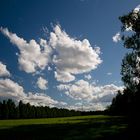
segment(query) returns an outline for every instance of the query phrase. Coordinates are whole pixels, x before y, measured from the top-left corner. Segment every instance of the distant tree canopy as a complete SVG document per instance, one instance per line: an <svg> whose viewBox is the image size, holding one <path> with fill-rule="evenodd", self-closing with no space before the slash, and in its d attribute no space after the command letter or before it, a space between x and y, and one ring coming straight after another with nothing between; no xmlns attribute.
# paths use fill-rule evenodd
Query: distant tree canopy
<svg viewBox="0 0 140 140"><path fill-rule="evenodd" d="M125 88L123 92L123 93L118 92L118 94L113 100L111 105L108 109L109 113L113 114L114 115L127 115L131 118L133 118L133 116L136 118L138 118L140 102L140 58L140 11L138 10L134 10L128 14L123 16L119 18L122 24L122 34L125 34L122 36L122 40L124 43L124 47L131 50L130 52L125 55L122 61L122 69L121 67L122 81L124 82Z"/></svg>
<svg viewBox="0 0 140 140"><path fill-rule="evenodd" d="M55 107L51 108L47 106L34 106L27 103L26 104L21 101L16 105L15 106L15 102L10 99L6 100L0 101L0 119L19 119L36 118L46 118L63 117L77 116L86 115L97 115L105 113L102 111L87 111L89 112L81 111L71 110L60 108L60 109Z"/></svg>
<svg viewBox="0 0 140 140"><path fill-rule="evenodd" d="M13 101L10 99L6 100L2 100L4 101L0 102L0 119L14 119L25 118L23 119L28 118L43 118L58 117L75 116L81 115L81 112L79 111L70 110L66 109L50 108L46 106L45 107L41 106L33 106L29 104L30 103L24 104L21 100L18 105L15 105L14 101Z"/></svg>

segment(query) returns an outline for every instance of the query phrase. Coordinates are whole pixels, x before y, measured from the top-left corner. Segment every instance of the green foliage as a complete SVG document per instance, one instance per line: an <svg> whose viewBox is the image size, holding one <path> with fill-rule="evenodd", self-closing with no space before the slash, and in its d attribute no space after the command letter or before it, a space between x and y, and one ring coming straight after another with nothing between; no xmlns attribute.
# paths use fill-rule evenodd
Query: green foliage
<svg viewBox="0 0 140 140"><path fill-rule="evenodd" d="M120 20L122 23L122 33L124 33L122 39L124 42L124 47L133 50L129 53L127 53L122 61L122 71L121 69L122 79L123 81L125 86L130 89L132 89L132 92L136 92L137 90L137 85L139 84L140 78L140 12L133 11L128 14L121 17L120 16ZM127 33L125 32L129 29L130 29L129 33Z"/></svg>
<svg viewBox="0 0 140 140"><path fill-rule="evenodd" d="M122 79L124 83L125 87L123 93L118 93L118 94L113 100L111 105L108 109L107 112L113 115L124 115L128 116L129 122L129 126L131 126L133 130L131 131L136 131L139 129L140 123L140 119L139 121L140 115L139 111L140 103L140 12L133 11L128 14L121 17L120 18L120 19L122 23L122 33L124 33L122 39L124 43L124 47L128 49L131 49L131 52L127 53L123 59L122 62L122 70L121 68ZM128 29L132 29L130 31L126 33L126 29L127 31Z"/></svg>

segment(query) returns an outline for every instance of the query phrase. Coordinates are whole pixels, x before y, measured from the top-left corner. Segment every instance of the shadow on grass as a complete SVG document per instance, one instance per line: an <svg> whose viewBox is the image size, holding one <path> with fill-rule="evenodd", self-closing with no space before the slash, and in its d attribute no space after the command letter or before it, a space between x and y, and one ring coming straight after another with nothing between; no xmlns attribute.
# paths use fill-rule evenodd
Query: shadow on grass
<svg viewBox="0 0 140 140"><path fill-rule="evenodd" d="M127 130L126 123L124 123L124 120L120 119L115 119L109 120L111 119L100 120L90 119L86 119L86 121L82 121L79 123L74 123L76 124L71 123L61 124L41 124L27 125L23 125L14 127L7 129L1 129L0 132L0 139L5 140L125 140L129 139L129 134L128 136Z"/></svg>

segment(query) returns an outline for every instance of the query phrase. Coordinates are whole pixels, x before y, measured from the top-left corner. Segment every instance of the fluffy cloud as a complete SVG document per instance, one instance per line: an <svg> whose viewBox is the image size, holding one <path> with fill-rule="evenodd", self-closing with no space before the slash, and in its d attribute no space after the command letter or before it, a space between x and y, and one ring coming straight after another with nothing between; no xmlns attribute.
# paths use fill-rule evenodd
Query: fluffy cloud
<svg viewBox="0 0 140 140"><path fill-rule="evenodd" d="M81 101L79 100L85 101L89 103L111 103L113 97L115 97L118 90L123 90L123 87L119 87L114 85L115 84L106 85L102 86L98 86L94 84L90 84L90 83L84 80L80 80L78 81L73 84L61 84L57 86L58 90L60 91L64 91L65 94L74 99L78 101L78 100Z"/></svg>
<svg viewBox="0 0 140 140"><path fill-rule="evenodd" d="M36 71L39 68L43 70L47 65L49 61L50 57L51 49L48 45L46 41L46 40L41 39L39 44L34 40L33 39L29 41L29 43L25 40L24 39L19 37L16 34L9 32L10 31L6 28L2 28L1 26L0 30L3 34L9 38L11 43L12 43L18 47L20 54L17 56L19 56L18 60L21 69L28 73L32 73Z"/></svg>
<svg viewBox="0 0 140 140"><path fill-rule="evenodd" d="M39 77L37 81L37 85L40 89L45 90L47 89L47 85L48 81L41 77Z"/></svg>
<svg viewBox="0 0 140 140"><path fill-rule="evenodd" d="M59 102L53 99L49 96L45 95L47 94L40 93L36 93L36 94L29 92L25 99L23 100L25 103L29 103L28 102L32 105L39 106L48 106L53 107L57 105L58 103L59 105Z"/></svg>
<svg viewBox="0 0 140 140"><path fill-rule="evenodd" d="M55 72L55 77L58 81L65 82L69 82L75 80L75 76L72 75L68 72L62 71L62 72L58 70L56 71Z"/></svg>
<svg viewBox="0 0 140 140"><path fill-rule="evenodd" d="M115 42L116 43L120 41L121 40L121 36L119 31L118 33L116 33L112 38L114 43Z"/></svg>
<svg viewBox="0 0 140 140"><path fill-rule="evenodd" d="M92 47L87 39L82 40L78 40L69 36L66 32L61 29L60 26L56 25L53 32L51 32L48 41L41 38L39 44L35 40L31 40L28 42L22 38L18 37L16 34L12 33L6 28L0 28L0 30L3 34L9 38L11 43L17 46L19 50L19 54L17 54L20 67L22 70L28 73L35 73L33 74L39 73L47 67L49 71L53 69L49 66L53 66L54 71L54 75L57 81L64 82L57 87L60 91L64 91L65 94L73 99L77 102L82 102L82 104L69 105L64 102L59 102L53 99L45 94L39 93L25 93L23 87L17 83L9 79L0 79L0 98L11 98L17 101L21 100L26 103L30 101L30 104L38 106L43 105L51 106L64 107L69 109L73 109L80 110L81 106L82 106L84 110L89 110L104 109L106 105L108 105L116 94L117 90L121 89L123 87L118 87L112 84L110 85L98 86L94 83L95 84L91 84L84 80L80 80L73 83L63 84L66 82L70 82L75 80L77 74L81 74L89 72L97 68L102 61L100 57L99 58L100 52L100 47ZM37 81L38 87L43 90L47 89L47 81L40 76ZM0 67L0 75L4 75L9 76L10 74L7 70L5 65L1 63L2 67ZM119 32L113 40L116 42L121 40ZM85 75L85 79L91 80L91 75Z"/></svg>
<svg viewBox="0 0 140 140"><path fill-rule="evenodd" d="M86 80L87 79L90 80L92 78L90 74L84 76Z"/></svg>
<svg viewBox="0 0 140 140"><path fill-rule="evenodd" d="M93 90L92 92L92 87L88 82L83 80L78 80L80 81L75 82L75 84L70 84L66 85L64 83L64 85L62 84L58 86L58 89L61 90L66 90L66 91L65 93L72 98L77 100L90 99L92 98L92 94Z"/></svg>
<svg viewBox="0 0 140 140"><path fill-rule="evenodd" d="M54 28L54 31L50 33L50 36L48 42L44 39L40 39L40 43L39 44L34 40L33 39L28 42L22 38L18 37L16 34L9 32L10 31L6 28L2 28L1 26L0 30L3 34L9 38L11 43L15 45L16 45L19 50L18 60L21 69L28 73L33 73L37 71L39 69L43 70L47 66L49 62L55 65L56 69L55 73L55 77L58 81L65 82L69 82L75 80L75 75L90 71L96 69L97 67L102 61L99 56L100 52L100 48L98 47L92 48L88 40L86 39L85 39L81 41L74 38L71 38L65 31L61 30L60 26L56 25Z"/></svg>
<svg viewBox="0 0 140 140"><path fill-rule="evenodd" d="M21 100L25 103L29 103L28 102L32 105L41 106L51 106L49 107L58 106L63 106L67 104L63 102L59 102L53 99L45 94L41 93L30 93L32 92L26 93L24 92L24 88L17 83L9 79L0 79L0 98L3 99L14 99L12 100L19 102L17 101Z"/></svg>
<svg viewBox="0 0 140 140"><path fill-rule="evenodd" d="M11 98L19 101L20 100L25 98L26 97L24 91L23 87L21 86L17 83L12 81L13 80L7 79L0 79L0 97L9 98Z"/></svg>
<svg viewBox="0 0 140 140"><path fill-rule="evenodd" d="M75 80L75 75L90 71L96 69L97 67L102 61L99 56L100 52L100 48L98 47L92 48L88 40L86 39L85 39L81 41L70 37L65 31L61 30L60 26L56 25L54 28L54 31L50 33L50 36L48 42L48 44L46 40L40 39L40 43L38 44L35 40L31 40L28 42L22 38L18 37L16 34L9 32L10 31L6 28L2 28L1 26L0 30L3 34L9 38L11 42L12 43L17 46L19 50L18 60L21 69L28 73L33 73L37 71L37 69L39 69L43 70L47 66L49 62L55 65L56 69L55 73L55 77L58 81L63 82L69 82Z"/></svg>
<svg viewBox="0 0 140 140"><path fill-rule="evenodd" d="M7 70L6 65L4 65L1 61L0 63L0 77L4 77L2 76L6 77L4 76L10 76L10 72Z"/></svg>
<svg viewBox="0 0 140 140"><path fill-rule="evenodd" d="M109 103L105 102L101 103L85 103L87 104L80 102L79 104L79 102L73 105L67 106L64 107L70 110L73 109L73 110L77 110L80 111L78 110L83 111L92 111L101 110L105 110L108 105L110 105L110 101Z"/></svg>
<svg viewBox="0 0 140 140"><path fill-rule="evenodd" d="M97 68L97 67L102 61L99 56L100 52L99 46L98 48L97 46L94 50L91 46L88 40L86 39L85 39L81 41L70 37L65 31L61 30L60 26L57 25L54 29L54 32L51 32L50 35L50 39L49 43L55 51L55 55L53 57L53 62L56 66L56 69L55 76L58 81L65 82L69 82L74 80L75 78L75 74L80 74L86 72L88 72Z"/></svg>

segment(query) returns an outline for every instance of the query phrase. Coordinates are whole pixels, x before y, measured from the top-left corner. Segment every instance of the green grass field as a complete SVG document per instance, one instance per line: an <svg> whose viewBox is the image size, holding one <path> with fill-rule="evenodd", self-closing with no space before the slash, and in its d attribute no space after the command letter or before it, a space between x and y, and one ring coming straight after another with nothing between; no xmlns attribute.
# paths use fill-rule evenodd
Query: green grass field
<svg viewBox="0 0 140 140"><path fill-rule="evenodd" d="M103 139L108 139L106 140L113 139L111 140L118 139L125 139L125 134L123 137L123 135L127 129L127 126L126 119L122 117L115 117L99 115L96 115L92 116L79 116L73 117L57 118L37 119L32 119L12 120L0 120L0 138L3 140L7 139L12 140L10 139L17 140L50 140L54 139L59 140L89 140L94 139L92 140Z"/></svg>

